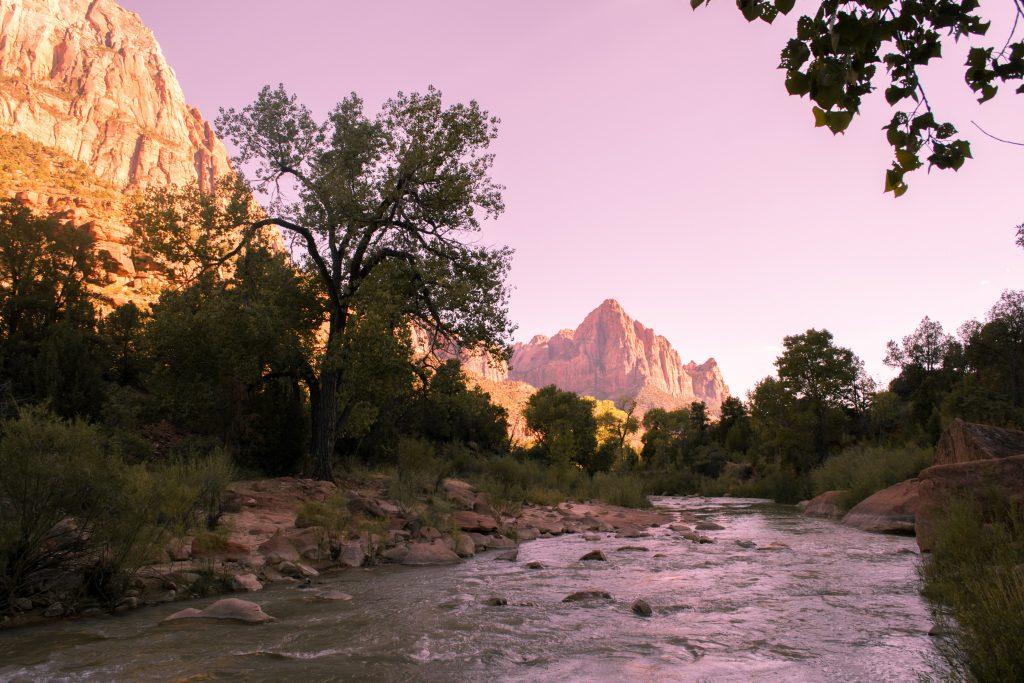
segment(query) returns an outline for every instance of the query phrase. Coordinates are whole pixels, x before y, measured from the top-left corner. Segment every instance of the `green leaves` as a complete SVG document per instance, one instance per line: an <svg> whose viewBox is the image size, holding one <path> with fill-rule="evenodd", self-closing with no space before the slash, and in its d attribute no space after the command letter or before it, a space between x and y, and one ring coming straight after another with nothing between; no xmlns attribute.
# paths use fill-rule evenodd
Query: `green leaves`
<svg viewBox="0 0 1024 683"><path fill-rule="evenodd" d="M834 135L845 131L852 121L853 112L841 110L836 110L826 111L818 107L813 107L812 110L814 117L816 127L828 127Z"/></svg>
<svg viewBox="0 0 1024 683"><path fill-rule="evenodd" d="M926 157L931 167L957 170L971 156L968 142L954 139L957 130L950 124L937 122L917 69L943 57L943 38L986 34L990 24L977 15L980 0L819 0L812 13L798 17L795 33L782 50L778 67L786 72L784 83L787 93L813 101L814 126L828 128L834 135L845 131L860 111L862 100L876 90L878 65L883 63L890 82L882 89L886 103L893 107L909 99L915 103L913 112L885 127L887 142L893 146L896 159L887 173L885 188L898 196L908 189L902 175L921 167ZM1023 40L1006 44L997 54L993 47L971 47L966 63L965 80L981 104L997 96L1001 86L1013 80L1014 92L1024 95L1024 46ZM795 7L795 0L737 0L737 7L748 21L759 19L771 23L780 14L786 15ZM706 4L707 0L690 0L693 7Z"/></svg>
<svg viewBox="0 0 1024 683"><path fill-rule="evenodd" d="M786 15L792 10L795 5L795 0L775 0L774 5L778 12L784 15Z"/></svg>

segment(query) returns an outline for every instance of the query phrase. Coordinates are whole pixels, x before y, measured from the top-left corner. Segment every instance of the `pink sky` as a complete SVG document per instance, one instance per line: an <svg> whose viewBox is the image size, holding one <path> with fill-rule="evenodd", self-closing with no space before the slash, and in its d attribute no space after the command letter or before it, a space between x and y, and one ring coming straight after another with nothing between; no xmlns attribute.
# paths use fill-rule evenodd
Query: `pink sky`
<svg viewBox="0 0 1024 683"><path fill-rule="evenodd" d="M243 106L266 83L283 82L319 114L353 90L374 107L397 90L420 90L433 83L451 100L475 99L503 120L494 175L507 186L507 214L486 229L485 240L516 248L511 309L522 339L575 325L605 298L617 298L631 315L666 336L686 360L716 356L733 393L743 394L772 369L783 336L812 326L832 329L839 342L856 350L877 378L890 376L881 362L886 339L904 335L926 314L954 330L964 319L981 316L1005 288L1024 288L1024 252L1013 245L1013 226L1024 221L1024 148L998 144L973 131L972 118L1001 137L1024 138L1024 98L1006 95L978 108L961 80L965 46L948 46L946 63L925 71L931 104L971 135L975 159L958 172L914 173L909 193L898 201L880 191L890 152L879 129L892 116L884 102L872 102L844 137L812 128L809 102L785 95L777 56L805 2L777 26L747 25L731 2L721 1L694 13L685 0L488 0L289 0L120 0L153 29L189 100L213 119L219 106ZM1009 3L988 3L994 27L988 44L1004 40Z"/></svg>

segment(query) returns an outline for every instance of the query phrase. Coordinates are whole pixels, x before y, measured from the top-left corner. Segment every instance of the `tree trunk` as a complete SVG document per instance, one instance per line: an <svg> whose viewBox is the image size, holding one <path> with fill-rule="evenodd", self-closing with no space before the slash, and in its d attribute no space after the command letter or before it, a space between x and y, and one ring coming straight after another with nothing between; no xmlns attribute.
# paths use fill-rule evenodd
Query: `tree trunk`
<svg viewBox="0 0 1024 683"><path fill-rule="evenodd" d="M339 373L335 371L324 371L316 384L316 391L310 391L312 428L311 433L311 476L316 479L329 481L333 479L332 462L337 438Z"/></svg>

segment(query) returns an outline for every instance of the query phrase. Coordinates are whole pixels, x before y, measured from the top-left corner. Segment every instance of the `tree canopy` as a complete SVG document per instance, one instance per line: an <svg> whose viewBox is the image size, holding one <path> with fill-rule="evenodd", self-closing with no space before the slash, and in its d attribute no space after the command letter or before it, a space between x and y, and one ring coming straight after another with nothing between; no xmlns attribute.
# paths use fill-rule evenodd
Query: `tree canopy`
<svg viewBox="0 0 1024 683"><path fill-rule="evenodd" d="M322 345L295 374L309 387L312 417L312 475L329 479L336 442L352 412L343 395L358 386L358 379L345 375L358 321L370 313L366 290L387 291L392 328L415 326L426 332L432 346L474 348L503 358L514 326L508 320L505 281L512 253L508 248L483 246L472 242L484 219L497 217L503 210L502 188L489 177L494 155L488 149L497 134L497 121L475 103L444 105L439 91L397 95L386 102L377 116L367 116L362 100L354 94L345 98L320 122L282 86L266 87L244 108L222 110L217 123L220 134L237 148L236 167L248 171L248 180L237 178L222 183L213 196L194 189L151 191L136 211L144 248L203 276L227 265L272 225L282 229L316 288L322 308ZM265 214L254 205L250 189L269 199Z"/></svg>
<svg viewBox="0 0 1024 683"><path fill-rule="evenodd" d="M1008 38L987 44L975 44L975 39L987 36L991 23L979 15L980 0L818 0L814 13L800 16L796 23L795 34L782 49L779 68L786 72L785 86L789 94L811 99L815 126L828 128L834 135L844 132L861 110L863 100L875 93L879 67L884 66L888 83L883 97L890 106L901 106L884 129L895 158L885 175L884 191L900 196L908 190L905 175L922 167L958 170L971 155L970 143L951 122L942 120L927 96L920 69L943 57L944 38L968 42L964 75L966 86L977 95L979 104L992 99L1004 88L1024 94L1024 42L1017 30L1024 21L1024 6L1017 0L1010 0L1014 19ZM737 0L738 9L748 21L760 20L770 23L794 10L795 0ZM694 10L711 0L690 0Z"/></svg>

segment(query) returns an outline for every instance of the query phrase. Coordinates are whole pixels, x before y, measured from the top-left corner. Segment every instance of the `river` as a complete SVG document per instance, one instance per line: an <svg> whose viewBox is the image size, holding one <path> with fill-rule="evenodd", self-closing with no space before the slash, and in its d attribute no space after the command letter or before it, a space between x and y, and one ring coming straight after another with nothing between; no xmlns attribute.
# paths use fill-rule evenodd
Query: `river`
<svg viewBox="0 0 1024 683"><path fill-rule="evenodd" d="M928 634L931 624L917 574L918 554L913 538L869 534L799 514L793 507L746 499L654 498L655 505L724 525L712 544L692 544L664 527L652 529L650 538L623 539L604 533L598 541L571 534L522 544L517 562L499 561L489 552L457 566L408 568L390 566L347 571L321 578L313 590L279 586L246 596L277 619L259 627L212 621L159 626L160 619L187 606L204 607L214 599L169 604L111 617L72 620L0 633L0 680L174 680L319 681L340 680L409 681L913 681L929 675L939 658ZM607 591L613 599L563 604L564 596L587 588ZM312 596L320 588L350 593L351 601L320 601ZM655 610L650 619L633 615L629 605L640 596ZM604 551L608 562L580 562L578 558L595 547ZM484 604L492 596L506 598L507 607ZM531 560L543 563L542 570L525 567Z"/></svg>

